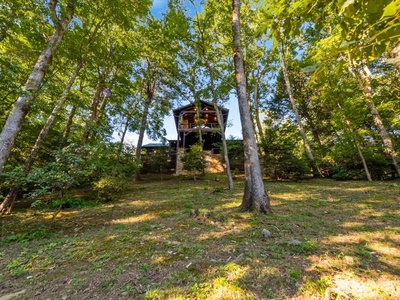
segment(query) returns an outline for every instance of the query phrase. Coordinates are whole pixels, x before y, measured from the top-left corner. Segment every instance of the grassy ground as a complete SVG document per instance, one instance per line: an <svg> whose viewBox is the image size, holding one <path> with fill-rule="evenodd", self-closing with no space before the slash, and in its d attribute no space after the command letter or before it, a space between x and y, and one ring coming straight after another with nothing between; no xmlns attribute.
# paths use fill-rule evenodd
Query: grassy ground
<svg viewBox="0 0 400 300"><path fill-rule="evenodd" d="M300 182L266 182L266 188L272 200L273 214L265 216L239 212L237 208L241 200L243 185L241 178L236 180L236 190L232 192L221 190L225 180L217 181L211 176L207 179L193 181L180 178L167 178L162 181L144 181L133 184L132 190L113 203L91 207L64 210L51 222L51 211L28 209L16 209L13 215L2 217L2 239L0 245L0 296L22 291L15 299L322 299L327 288L338 288L353 299L400 299L400 185L399 181L383 182L342 182L327 180L311 180ZM263 228L271 233L270 238L262 235ZM345 299L340 295L335 299Z"/></svg>

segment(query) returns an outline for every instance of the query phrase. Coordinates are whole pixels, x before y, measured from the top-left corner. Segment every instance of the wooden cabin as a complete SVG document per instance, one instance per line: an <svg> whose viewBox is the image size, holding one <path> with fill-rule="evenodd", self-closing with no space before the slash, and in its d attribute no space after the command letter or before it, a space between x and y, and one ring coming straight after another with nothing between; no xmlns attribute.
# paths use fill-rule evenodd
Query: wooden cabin
<svg viewBox="0 0 400 300"><path fill-rule="evenodd" d="M189 149L190 146L200 141L200 134L203 141L203 150L217 152L220 148L214 144L221 143L221 135L219 132L219 126L215 109L213 104L205 101L200 101L199 105L191 104L178 108L173 111L176 126L178 135L177 140L177 148L182 149ZM225 126L224 130L226 129L226 125L228 118L229 110L223 107L219 107L220 112L222 115Z"/></svg>
<svg viewBox="0 0 400 300"><path fill-rule="evenodd" d="M198 143L201 139L203 142L203 148L210 166L207 170L207 172L223 172L224 169L221 163L220 164L218 155L220 150L219 146L222 140L216 112L213 104L205 101L200 101L196 104L192 103L173 110L174 118L177 130L176 153L176 173L182 173L183 167L180 162L180 158L185 152L189 150L192 145ZM229 109L218 106L224 122L224 132L225 130L228 119Z"/></svg>

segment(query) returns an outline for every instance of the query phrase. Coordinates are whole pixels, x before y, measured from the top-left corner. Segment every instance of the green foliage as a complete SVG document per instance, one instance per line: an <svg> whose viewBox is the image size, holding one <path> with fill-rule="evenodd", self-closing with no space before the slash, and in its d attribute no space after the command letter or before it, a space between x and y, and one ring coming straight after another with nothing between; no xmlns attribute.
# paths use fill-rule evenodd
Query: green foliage
<svg viewBox="0 0 400 300"><path fill-rule="evenodd" d="M136 161L133 148L126 146L122 148L120 153L118 155L119 148L117 144L111 143L101 143L86 147L83 154L86 159L85 166L90 172L90 177L87 179L97 180L103 177L130 178L137 171L139 166Z"/></svg>
<svg viewBox="0 0 400 300"><path fill-rule="evenodd" d="M131 186L131 180L127 178L122 177L110 176L101 177L101 178L93 183L94 189L98 194L98 199L107 201L111 201L116 199L120 194L128 190Z"/></svg>
<svg viewBox="0 0 400 300"><path fill-rule="evenodd" d="M97 203L93 201L85 201L84 199L80 198L72 198L68 197L65 199L57 199L52 201L51 206L56 209L60 207L60 204L63 209L68 208L77 208L88 207L92 207L97 205Z"/></svg>
<svg viewBox="0 0 400 300"><path fill-rule="evenodd" d="M204 153L202 144L198 143L200 144L195 144L191 146L189 151L185 153L181 159L183 163L183 169L188 171L191 172L196 172L200 173L204 175L205 171L206 165L205 153Z"/></svg>
<svg viewBox="0 0 400 300"><path fill-rule="evenodd" d="M305 241L298 245L292 245L292 248L295 252L303 254L312 253L316 251L319 247L319 246L312 241Z"/></svg>
<svg viewBox="0 0 400 300"><path fill-rule="evenodd" d="M41 229L33 231L22 233L12 234L1 240L0 244L8 244L16 242L20 243L35 240L44 239L48 238L52 236L52 234L46 230L42 229Z"/></svg>
<svg viewBox="0 0 400 300"><path fill-rule="evenodd" d="M104 143L82 148L72 144L60 150L52 151L46 160L32 168L30 172L26 173L21 166L10 171L6 170L2 173L3 183L1 186L5 191L12 186L19 186L24 188L27 197L36 198L49 195L53 196L57 193L61 193L61 198L52 201L51 207L55 208L59 207L64 208L75 208L95 205L95 202L87 202L82 199L64 196L69 189L84 185L91 184L98 193L99 198L108 200L112 199L121 192L129 188L129 181L138 168L138 164L136 164L132 149L126 147L117 155L118 145L109 143ZM35 200L30 207L34 208L40 208L46 206L42 200Z"/></svg>
<svg viewBox="0 0 400 300"><path fill-rule="evenodd" d="M224 190L224 188L220 186L218 186L214 188L214 192L217 193L222 193Z"/></svg>
<svg viewBox="0 0 400 300"><path fill-rule="evenodd" d="M266 126L265 131L265 140L261 145L264 154L262 158L265 166L265 171L267 175L275 179L282 178L291 178L295 177L300 178L310 174L310 169L307 165L307 160L303 155L303 148L300 136L298 132L298 128L289 119L280 124L271 120L265 122Z"/></svg>
<svg viewBox="0 0 400 300"><path fill-rule="evenodd" d="M228 155L230 163L231 169L233 170L244 171L244 149L243 142L242 140L238 140L231 137L230 139L226 141L227 143ZM221 152L223 152L222 146L221 148Z"/></svg>
<svg viewBox="0 0 400 300"><path fill-rule="evenodd" d="M70 188L77 185L82 182L82 178L86 178L90 173L90 171L84 167L84 162L77 147L72 146L59 150L55 150L50 153L50 157L54 159L42 165L32 168L27 177L27 184L34 186L33 191L30 191L29 196L33 198L42 196L56 192L61 192L62 195Z"/></svg>
<svg viewBox="0 0 400 300"><path fill-rule="evenodd" d="M326 152L325 156L321 158L321 167L326 175L338 180L366 180L366 174L362 162L356 149L353 141L351 141L349 136L343 134L339 140ZM383 152L381 145L369 144L367 139L362 143L366 146L360 148L366 161L371 177L375 180L389 179L394 177L394 173L395 171L388 157Z"/></svg>
<svg viewBox="0 0 400 300"><path fill-rule="evenodd" d="M27 179L27 175L24 171L24 167L21 165L19 165L12 168L12 166L6 166L5 169L1 175L0 173L0 189L6 188L10 188L13 186L24 186L26 183Z"/></svg>
<svg viewBox="0 0 400 300"><path fill-rule="evenodd" d="M170 166L170 150L168 146L164 146L162 147L158 147L153 150L154 151L143 153L141 159L143 163L143 167L140 172L160 173L161 175L162 173L167 171Z"/></svg>

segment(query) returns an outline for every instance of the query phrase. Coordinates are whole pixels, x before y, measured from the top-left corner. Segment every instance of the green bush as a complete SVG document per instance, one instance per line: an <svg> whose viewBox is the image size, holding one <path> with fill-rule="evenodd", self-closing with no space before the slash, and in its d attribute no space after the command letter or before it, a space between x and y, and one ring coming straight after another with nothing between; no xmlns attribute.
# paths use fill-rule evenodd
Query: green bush
<svg viewBox="0 0 400 300"><path fill-rule="evenodd" d="M273 179L288 178L301 178L310 174L311 170L308 164L308 160L305 154L301 138L297 127L289 119L282 123L273 122L271 119L269 122L266 121L267 126L265 132L265 139L261 146L263 153L262 160L265 167L265 174Z"/></svg>
<svg viewBox="0 0 400 300"><path fill-rule="evenodd" d="M206 163L205 154L203 150L202 144L198 143L200 144L195 144L190 147L190 151L186 152L182 158L180 159L183 163L183 169L188 171L191 172L196 172L200 173L204 175L205 173Z"/></svg>

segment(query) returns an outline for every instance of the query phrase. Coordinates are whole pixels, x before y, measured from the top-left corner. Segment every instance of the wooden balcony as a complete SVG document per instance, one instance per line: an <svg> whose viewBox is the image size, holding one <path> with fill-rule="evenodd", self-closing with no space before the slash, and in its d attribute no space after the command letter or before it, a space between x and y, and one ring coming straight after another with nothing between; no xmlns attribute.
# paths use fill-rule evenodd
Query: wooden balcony
<svg viewBox="0 0 400 300"><path fill-rule="evenodd" d="M220 128L218 123L205 123L200 125L197 123L179 123L178 126L178 131L181 132L194 132L199 131L199 127L202 132L214 132L219 130L219 128Z"/></svg>

